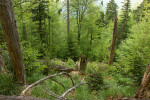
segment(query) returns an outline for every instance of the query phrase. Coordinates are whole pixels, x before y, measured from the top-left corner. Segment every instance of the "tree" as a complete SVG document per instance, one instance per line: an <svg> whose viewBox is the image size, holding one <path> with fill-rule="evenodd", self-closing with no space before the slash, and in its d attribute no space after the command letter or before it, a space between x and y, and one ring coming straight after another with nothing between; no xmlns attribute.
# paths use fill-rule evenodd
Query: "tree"
<svg viewBox="0 0 150 100"><path fill-rule="evenodd" d="M127 38L127 33L130 33L130 29L129 31L130 25L130 18L129 14L131 10L130 7L130 0L125 0L124 3L122 10L122 15L120 15L121 19L121 20L118 26L119 26L118 29L118 36L117 47L121 42L121 41Z"/></svg>
<svg viewBox="0 0 150 100"><path fill-rule="evenodd" d="M48 1L46 0L38 0L37 4L39 4L34 8L32 10L33 15L34 14L33 18L33 22L37 22L38 24L38 29L37 27L40 38L42 44L45 43L45 39L46 33L45 35L46 31L44 29L45 20L47 17L47 13L46 13L48 5L47 6Z"/></svg>
<svg viewBox="0 0 150 100"><path fill-rule="evenodd" d="M108 4L107 4L106 17L106 22L108 25L109 21L113 21L114 19L115 14L114 13L117 9L118 6L115 2L115 0L110 0Z"/></svg>
<svg viewBox="0 0 150 100"><path fill-rule="evenodd" d="M10 54L13 67L14 75L15 78L17 82L21 83L22 84L26 84L26 76L24 63L20 47L19 41L19 37L17 28L14 14L12 5L12 1L10 0L0 0L0 18L4 31L7 44L8 48Z"/></svg>
<svg viewBox="0 0 150 100"><path fill-rule="evenodd" d="M70 30L70 26L69 13L69 0L67 0L67 33L69 38Z"/></svg>
<svg viewBox="0 0 150 100"><path fill-rule="evenodd" d="M113 64L114 56L115 48L117 36L117 29L118 31L117 27L118 29L117 22L117 12L115 12L114 26L113 33L113 37L112 42L110 55L109 59L109 63L107 64L112 65Z"/></svg>
<svg viewBox="0 0 150 100"><path fill-rule="evenodd" d="M4 41L4 35L1 23L0 24L0 43L1 45Z"/></svg>

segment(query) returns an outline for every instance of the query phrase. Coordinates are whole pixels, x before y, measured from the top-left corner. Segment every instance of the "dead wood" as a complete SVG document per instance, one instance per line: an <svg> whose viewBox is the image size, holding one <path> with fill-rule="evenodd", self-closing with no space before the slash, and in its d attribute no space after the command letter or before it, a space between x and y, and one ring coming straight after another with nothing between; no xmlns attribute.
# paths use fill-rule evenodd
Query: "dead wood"
<svg viewBox="0 0 150 100"><path fill-rule="evenodd" d="M75 69L71 68L59 65L55 64L54 64L50 66L52 67L51 68L57 71L62 72L68 72L69 73Z"/></svg>
<svg viewBox="0 0 150 100"><path fill-rule="evenodd" d="M81 82L77 85L76 85L69 89L67 91L63 93L61 97L63 98L70 92L75 89L79 86L83 84L86 84L84 83L83 82L85 78L86 77L84 77Z"/></svg>
<svg viewBox="0 0 150 100"><path fill-rule="evenodd" d="M146 98L147 96L147 92L149 92L148 86L150 83L150 64L148 64L148 67L144 74L141 84L136 94L135 98Z"/></svg>
<svg viewBox="0 0 150 100"><path fill-rule="evenodd" d="M49 78L52 80L63 87L65 90L65 86L61 83L57 81L52 78Z"/></svg>
<svg viewBox="0 0 150 100"><path fill-rule="evenodd" d="M63 74L68 76L71 80L74 87L74 83L72 78L69 74L65 72L61 72L61 73L53 75L48 76L37 81L33 83L26 88L21 92L21 95L25 95L25 94L28 90L34 86L35 86L40 83L47 79L51 79L53 77L59 76Z"/></svg>
<svg viewBox="0 0 150 100"><path fill-rule="evenodd" d="M0 95L0 100L50 100L50 99L36 98L29 97L21 96L10 96Z"/></svg>
<svg viewBox="0 0 150 100"><path fill-rule="evenodd" d="M43 85L43 87L46 89L42 91L44 92L47 94L56 98L60 98L61 97L48 89ZM45 91L45 90L46 90L47 91Z"/></svg>

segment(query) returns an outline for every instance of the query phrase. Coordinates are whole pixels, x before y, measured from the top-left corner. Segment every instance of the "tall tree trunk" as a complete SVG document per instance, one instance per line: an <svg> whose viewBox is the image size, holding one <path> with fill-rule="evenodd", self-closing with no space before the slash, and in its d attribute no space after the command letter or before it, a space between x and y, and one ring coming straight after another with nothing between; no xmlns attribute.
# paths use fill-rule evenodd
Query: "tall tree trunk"
<svg viewBox="0 0 150 100"><path fill-rule="evenodd" d="M19 41L19 37L17 28L14 14L12 4L12 0L0 0L0 20L1 20L5 35L8 48L11 58L13 67L14 75L15 78L17 82L21 83L22 84L26 84L26 76L24 63L20 47Z"/></svg>
<svg viewBox="0 0 150 100"><path fill-rule="evenodd" d="M51 46L50 43L51 39L50 35L51 37L50 25L50 17L49 19L49 36L48 34L49 38L48 37L49 41L48 39L49 43L48 41L49 47Z"/></svg>
<svg viewBox="0 0 150 100"><path fill-rule="evenodd" d="M1 23L0 24L0 45L4 42L4 38L2 37L4 37L3 34Z"/></svg>
<svg viewBox="0 0 150 100"><path fill-rule="evenodd" d="M41 4L39 4L39 27L40 39L42 42L43 44L43 40L42 27L42 21L41 8ZM41 2L41 0L38 1Z"/></svg>
<svg viewBox="0 0 150 100"><path fill-rule="evenodd" d="M25 23L23 22L23 36L25 41L27 41L27 36ZM23 18L21 19L23 20Z"/></svg>
<svg viewBox="0 0 150 100"><path fill-rule="evenodd" d="M24 21L23 14L21 18L22 20L22 26L23 32L22 30L23 36L23 40L27 41L27 40L26 27ZM22 0L20 0L20 4L21 14L23 12L22 5L21 1L22 3Z"/></svg>
<svg viewBox="0 0 150 100"><path fill-rule="evenodd" d="M80 45L80 13L79 8L80 4L79 6L79 0L77 0L78 5L76 6L78 6L77 11L77 20L78 32L78 36L77 41L78 39L78 45Z"/></svg>
<svg viewBox="0 0 150 100"><path fill-rule="evenodd" d="M69 11L69 0L67 0L67 33L69 38L70 30L70 24Z"/></svg>
<svg viewBox="0 0 150 100"><path fill-rule="evenodd" d="M112 42L110 55L109 59L109 63L107 64L112 65L113 64L114 56L115 48L117 36L117 27L118 29L117 24L117 12L115 12L114 26L113 33L113 37Z"/></svg>

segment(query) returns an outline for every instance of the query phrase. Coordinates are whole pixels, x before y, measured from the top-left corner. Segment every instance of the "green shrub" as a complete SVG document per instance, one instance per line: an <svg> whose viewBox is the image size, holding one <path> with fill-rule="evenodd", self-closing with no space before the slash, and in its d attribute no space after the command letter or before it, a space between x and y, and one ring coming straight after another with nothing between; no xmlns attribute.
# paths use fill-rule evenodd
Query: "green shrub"
<svg viewBox="0 0 150 100"><path fill-rule="evenodd" d="M150 59L150 30L150 23L148 22L142 22L135 25L133 26L131 30L131 33L126 40L122 42L119 48L116 52L117 55L116 60L117 58L117 63L122 67L120 68L125 69L120 73L122 73L128 77L129 77L136 81L134 82L140 84L142 77L146 68L147 68L147 64L149 63Z"/></svg>
<svg viewBox="0 0 150 100"><path fill-rule="evenodd" d="M105 86L107 85L104 83L104 77L102 72L102 68L101 67L96 64L98 63L88 63L87 70L86 71L88 75L87 80L88 86L91 91L96 90L98 90L106 88Z"/></svg>
<svg viewBox="0 0 150 100"><path fill-rule="evenodd" d="M113 97L111 98L118 97L130 97L128 98L135 96L136 90L137 92L137 87L129 86L125 86L117 84L115 80L111 79L113 80L105 80L106 84L107 82L108 89L105 89L98 91L98 94L99 100L107 100L108 97Z"/></svg>
<svg viewBox="0 0 150 100"><path fill-rule="evenodd" d="M22 89L20 84L15 83L14 79L12 74L4 73L0 73L0 94L3 95L20 95L20 93Z"/></svg>
<svg viewBox="0 0 150 100"><path fill-rule="evenodd" d="M42 61L38 60L38 57L42 55L40 54L39 53L39 52L31 47L31 44L28 42L22 42L21 44L22 52L24 60L24 62L26 69L27 74L30 74L34 72L39 72L44 71L42 70L48 66L44 65Z"/></svg>

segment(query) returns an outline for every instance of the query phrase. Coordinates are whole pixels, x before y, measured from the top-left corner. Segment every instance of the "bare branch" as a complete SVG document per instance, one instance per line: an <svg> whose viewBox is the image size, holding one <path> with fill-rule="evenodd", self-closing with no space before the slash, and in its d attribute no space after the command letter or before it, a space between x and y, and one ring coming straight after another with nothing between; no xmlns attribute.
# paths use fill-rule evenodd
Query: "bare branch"
<svg viewBox="0 0 150 100"><path fill-rule="evenodd" d="M29 89L38 84L47 79L54 77L59 76L63 74L68 75L70 77L73 84L74 85L73 81L71 77L68 73L64 72L61 72L61 73L53 75L48 76L37 81L33 83L26 88L21 92L21 95L25 95L25 94Z"/></svg>
<svg viewBox="0 0 150 100"><path fill-rule="evenodd" d="M84 77L81 82L77 85L76 85L69 89L65 92L63 93L61 97L63 98L64 97L70 92L75 89L79 86L83 84L86 84L84 83L83 82L85 78L86 77Z"/></svg>
<svg viewBox="0 0 150 100"><path fill-rule="evenodd" d="M61 97L48 89L43 85L44 88L46 89L42 91L51 96L55 97L55 98L60 98ZM45 90L47 90L46 92ZM48 92L47 92L48 91ZM50 94L51 93L51 94Z"/></svg>

